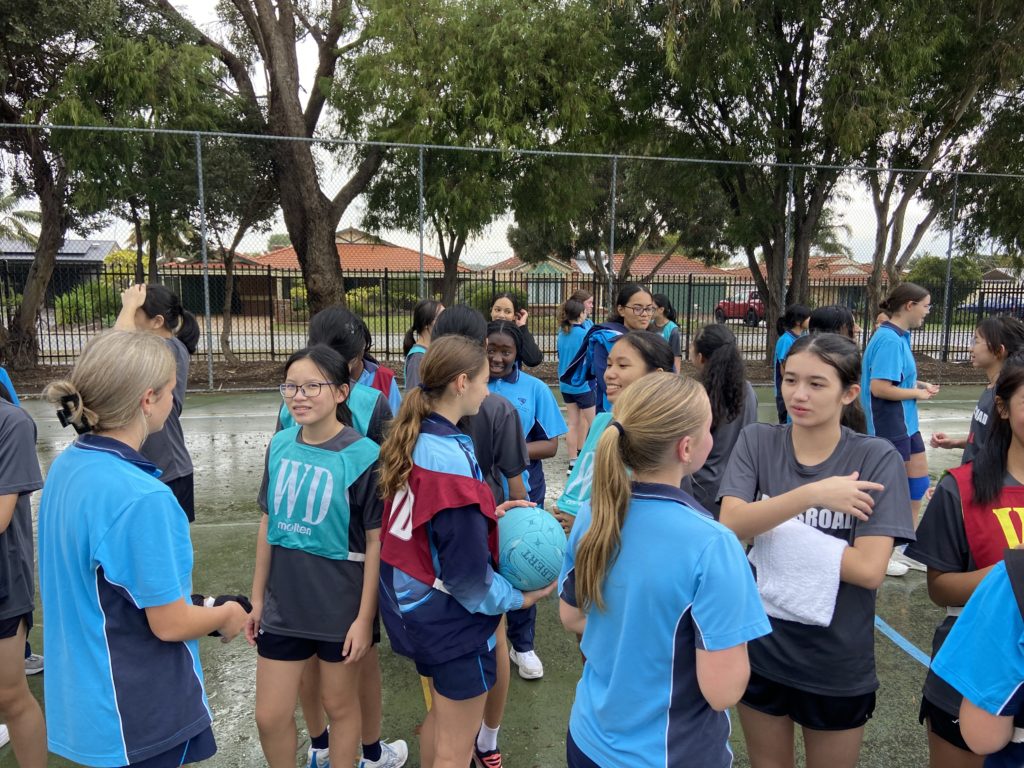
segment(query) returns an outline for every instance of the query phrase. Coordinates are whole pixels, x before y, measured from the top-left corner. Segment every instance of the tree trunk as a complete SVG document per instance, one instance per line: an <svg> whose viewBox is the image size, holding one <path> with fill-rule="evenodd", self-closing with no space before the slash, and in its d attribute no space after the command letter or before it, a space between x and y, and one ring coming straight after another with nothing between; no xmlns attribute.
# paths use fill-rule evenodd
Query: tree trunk
<svg viewBox="0 0 1024 768"><path fill-rule="evenodd" d="M24 144L31 163L34 191L39 201L41 229L33 261L28 273L21 304L14 317L6 339L5 357L13 368L19 370L35 366L38 358L37 317L43 305L47 288L54 270L57 252L63 243L69 220L64 202L66 191L66 172L59 160L56 175L50 163L44 144L44 133L33 131L24 131Z"/></svg>
<svg viewBox="0 0 1024 768"><path fill-rule="evenodd" d="M148 277L147 282L151 283L155 283L159 281L158 267L157 259L158 261L159 238L161 230L158 219L158 213L154 204L155 203L149 202L149 235L148 240L149 252Z"/></svg>
<svg viewBox="0 0 1024 768"><path fill-rule="evenodd" d="M131 216L135 234L136 255L135 270L135 284L141 284L145 282L145 271L144 248L141 217L138 212L135 202L131 203Z"/></svg>
<svg viewBox="0 0 1024 768"><path fill-rule="evenodd" d="M303 142L282 141L275 143L275 157L274 168L285 225L297 255L307 290L311 315L333 304L345 305L344 282L335 237L338 220L332 217L330 200L321 192L310 146Z"/></svg>

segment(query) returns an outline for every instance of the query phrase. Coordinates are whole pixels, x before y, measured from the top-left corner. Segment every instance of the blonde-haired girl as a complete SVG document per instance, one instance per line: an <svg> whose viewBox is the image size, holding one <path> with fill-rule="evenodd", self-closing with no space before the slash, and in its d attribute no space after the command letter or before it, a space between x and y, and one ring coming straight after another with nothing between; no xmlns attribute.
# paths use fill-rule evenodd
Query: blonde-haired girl
<svg viewBox="0 0 1024 768"><path fill-rule="evenodd" d="M707 394L698 382L669 373L654 373L633 384L616 402L615 416L598 440L591 502L580 509L571 535L560 581L560 616L566 629L583 634L581 649L587 659L571 711L566 758L570 768L616 765L654 766L691 764L705 766L730 766L728 707L740 700L750 674L745 642L770 632L743 550L733 534L701 510L691 496L679 490L682 480L702 465L711 448L711 412Z"/></svg>
<svg viewBox="0 0 1024 768"><path fill-rule="evenodd" d="M496 680L495 633L501 615L510 610L532 606L555 586L523 594L496 572L497 552L496 516L509 507L529 505L520 501L507 502L496 510L493 495L481 475L471 439L455 426L465 416L476 414L487 395L489 367L482 346L466 337L448 336L433 342L422 359L419 386L409 391L381 449L379 487L386 504L382 532L380 609L394 650L413 659L421 676L430 678L433 704L422 729L421 762L434 768L465 768L473 758L474 742L483 717L486 694Z"/></svg>
<svg viewBox="0 0 1024 768"><path fill-rule="evenodd" d="M161 429L174 405L175 359L157 335L114 330L91 339L67 380L53 383L45 391L65 426L73 426L80 436L56 458L49 471L39 511L38 540L47 670L44 685L50 751L84 765L183 764L207 759L216 752L196 640L216 630L227 640L239 634L248 616L238 601L207 608L191 603L192 546L187 519L170 488L159 480L159 469L138 452L147 436Z"/></svg>

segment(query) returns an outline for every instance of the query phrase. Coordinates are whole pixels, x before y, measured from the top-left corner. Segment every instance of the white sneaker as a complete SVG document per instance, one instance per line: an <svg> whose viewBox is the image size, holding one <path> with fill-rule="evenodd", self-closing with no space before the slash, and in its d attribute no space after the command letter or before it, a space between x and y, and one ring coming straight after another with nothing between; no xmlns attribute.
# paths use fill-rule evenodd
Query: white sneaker
<svg viewBox="0 0 1024 768"><path fill-rule="evenodd" d="M896 577L904 576L909 570L909 566L906 564L895 559L891 558L887 564L886 573L887 576Z"/></svg>
<svg viewBox="0 0 1024 768"><path fill-rule="evenodd" d="M10 736L8 728L6 724L0 724L0 747L7 745L10 741Z"/></svg>
<svg viewBox="0 0 1024 768"><path fill-rule="evenodd" d="M330 768L329 749L314 749L311 745L307 752L307 759L306 768Z"/></svg>
<svg viewBox="0 0 1024 768"><path fill-rule="evenodd" d="M405 741L400 739L392 742L381 741L382 754L380 759L376 761L371 761L363 758L359 764L360 768L400 768L405 765L408 758L408 747Z"/></svg>
<svg viewBox="0 0 1024 768"><path fill-rule="evenodd" d="M542 678L544 673L543 665L536 652L532 650L520 653L511 647L509 651L511 661L518 666L518 672L521 678L529 680Z"/></svg>

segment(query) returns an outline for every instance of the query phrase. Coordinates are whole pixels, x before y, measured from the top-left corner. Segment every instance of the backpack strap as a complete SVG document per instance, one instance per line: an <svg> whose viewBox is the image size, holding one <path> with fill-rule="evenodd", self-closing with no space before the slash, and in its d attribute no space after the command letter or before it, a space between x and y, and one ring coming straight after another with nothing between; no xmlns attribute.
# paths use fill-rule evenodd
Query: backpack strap
<svg viewBox="0 0 1024 768"><path fill-rule="evenodd" d="M1022 617L1024 617L1024 550L1012 549L1007 549L1004 556L1004 560L1008 576Z"/></svg>

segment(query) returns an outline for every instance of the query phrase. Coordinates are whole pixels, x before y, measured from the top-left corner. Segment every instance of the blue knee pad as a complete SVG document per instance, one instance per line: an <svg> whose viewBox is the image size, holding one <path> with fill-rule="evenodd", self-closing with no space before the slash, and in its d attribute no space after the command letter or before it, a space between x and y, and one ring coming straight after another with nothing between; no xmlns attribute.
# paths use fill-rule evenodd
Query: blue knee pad
<svg viewBox="0 0 1024 768"><path fill-rule="evenodd" d="M930 485L930 479L927 475L922 477L912 477L908 478L908 482L910 497L912 501L918 501L922 500Z"/></svg>

